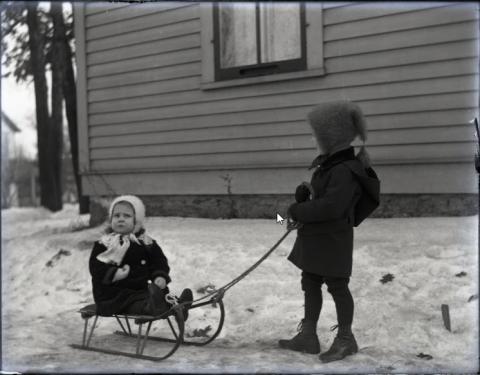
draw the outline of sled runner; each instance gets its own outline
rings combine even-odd
[[[201,346],[206,345],[215,339],[219,334],[223,326],[225,315],[223,300],[223,294],[213,292],[214,296],[207,301],[199,303],[194,303],[187,309],[190,310],[207,305],[211,305],[219,310],[220,315],[216,331],[211,336],[207,337],[202,341],[188,341],[184,339],[185,324],[183,316],[183,310],[186,309],[185,303],[175,305],[163,314],[158,316],[118,314],[108,316],[96,315],[96,304],[91,304],[84,307],[78,311],[84,321],[82,344],[70,344],[72,348],[91,351],[108,354],[118,355],[155,361],[160,361],[172,356],[181,344]],[[136,344],[135,348],[135,352],[130,352],[110,349],[91,345],[93,334],[98,325],[97,324],[99,318],[116,319],[121,329],[113,333],[115,334],[135,339]],[[172,337],[151,336],[150,334],[153,323],[159,323],[168,324]],[[143,353],[149,340],[161,342],[165,343],[162,354],[158,355],[147,355]],[[133,332],[131,322],[139,326],[136,334]],[[89,324],[90,318],[93,318],[93,323]],[[121,319],[125,319],[125,325],[123,324]],[[146,331],[142,330],[146,324]]]
[[[220,334],[225,318],[223,299],[225,292],[245,277],[262,263],[280,244],[292,230],[297,229],[297,225],[289,221],[286,233],[256,262],[240,275],[222,287],[192,302],[176,303],[167,311],[159,316],[119,314],[107,316],[97,315],[95,304],[87,305],[78,311],[84,321],[82,344],[70,344],[72,348],[97,352],[155,361],[160,361],[172,356],[181,344],[203,346],[211,342]],[[204,341],[188,341],[184,339],[185,324],[183,316],[184,309],[189,311],[206,305],[210,305],[219,310],[220,314],[215,332],[211,336],[205,335]],[[136,339],[135,352],[119,351],[91,345],[92,338],[99,318],[116,319],[122,330],[113,332],[122,336]],[[165,343],[168,348],[162,355],[144,355],[146,345],[149,340]],[[153,323],[166,323],[170,329],[172,337],[150,336],[151,328]],[[138,326],[137,334],[132,333],[131,321]],[[93,317],[93,323],[89,326],[89,321]],[[122,317],[125,321],[125,325],[121,322]],[[143,328],[146,323],[146,329],[144,333]]]

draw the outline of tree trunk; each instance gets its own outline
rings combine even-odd
[[[77,189],[77,193],[79,204],[79,213],[84,214],[89,212],[89,197],[82,194],[81,178],[79,172],[78,141],[77,109],[76,94],[76,86],[73,65],[73,60],[72,51],[67,37],[63,18],[59,19],[59,24],[61,23],[62,34],[64,38],[64,60],[65,74],[63,84],[63,90],[66,107],[66,113],[68,124],[69,140],[70,140],[73,169]]]
[[[55,206],[58,211],[62,208],[62,160],[63,138],[63,82],[64,72],[63,63],[64,59],[63,52],[63,38],[61,32],[60,17],[63,21],[62,6],[62,2],[51,2],[50,12],[53,22],[53,34],[52,51],[51,72],[52,76],[51,99],[52,101],[51,130],[49,155],[55,182]]]
[[[41,205],[53,211],[58,210],[58,195],[56,179],[54,174],[49,155],[51,152],[49,148],[51,143],[49,140],[54,137],[50,130],[51,130],[48,106],[48,92],[45,74],[46,66],[46,61],[44,53],[44,46],[45,42],[43,33],[41,31],[37,12],[38,2],[27,2],[27,22],[29,38],[29,45],[31,57],[31,66],[34,82],[36,109],[38,158],[40,187],[41,195],[40,199]]]

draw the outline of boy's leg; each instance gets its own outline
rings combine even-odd
[[[331,294],[334,300],[336,308],[338,325],[338,333],[332,345],[328,351],[320,355],[320,359],[324,362],[329,362],[342,359],[348,355],[355,354],[358,350],[358,346],[351,330],[353,320],[354,306],[353,298],[348,287],[349,278],[325,278],[325,282],[328,286],[328,290]]]
[[[354,307],[354,301],[348,286],[349,278],[326,278],[325,280],[327,284],[328,291],[332,296],[334,300],[336,308],[338,324],[339,334],[351,334],[351,326],[353,321]]]
[[[304,307],[304,317],[299,326],[299,332],[296,336],[289,340],[279,340],[279,346],[286,349],[316,354],[320,352],[320,346],[316,330],[322,304],[322,295],[321,290],[322,280],[321,276],[316,275],[304,272],[302,272],[302,289],[304,292],[304,298],[305,302]]]
[[[304,320],[313,323],[316,331],[317,324],[322,306],[323,300],[321,288],[322,287],[323,279],[321,276],[305,272],[302,272],[302,280],[301,282],[304,293]]]

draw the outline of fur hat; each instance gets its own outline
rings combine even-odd
[[[349,146],[357,136],[365,143],[367,135],[366,122],[359,106],[352,102],[345,100],[328,102],[323,103],[315,107],[308,115],[308,119],[318,144],[323,148],[326,153],[330,153],[334,149],[343,146]]]
[[[123,195],[118,197],[113,200],[110,206],[109,213],[109,220],[111,223],[113,210],[115,205],[121,202],[127,202],[133,207],[135,216],[135,225],[133,233],[137,233],[140,229],[144,228],[145,216],[145,207],[142,201],[138,197],[131,195]]]

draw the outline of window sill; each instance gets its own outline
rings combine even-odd
[[[215,82],[202,82],[200,86],[201,90],[210,90],[231,87],[273,82],[290,80],[295,79],[309,78],[319,76],[325,75],[325,68],[318,68],[310,70],[297,72],[276,74],[261,76],[246,78],[240,78],[231,80],[227,80]]]

